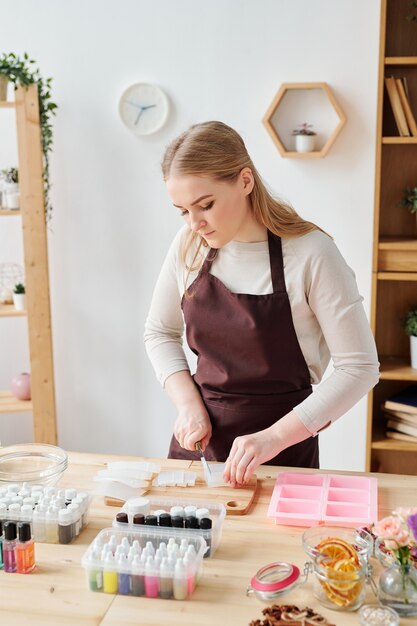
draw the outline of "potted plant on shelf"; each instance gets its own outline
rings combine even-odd
[[[293,130],[292,135],[295,136],[295,148],[297,152],[309,152],[314,151],[315,147],[315,141],[317,133],[312,130],[312,125],[307,123],[302,124],[298,125],[297,129]]]
[[[13,293],[13,299],[14,305],[16,310],[24,310],[25,308],[26,301],[25,300],[25,286],[21,283],[17,283],[14,288]]]
[[[410,338],[411,367],[417,369],[417,305],[409,310],[405,318],[404,322],[404,326],[405,332]]]
[[[2,170],[3,178],[3,186],[4,200],[5,208],[11,210],[18,210],[20,205],[19,200],[20,200],[19,191],[19,181],[18,168],[12,167]]]
[[[415,214],[417,219],[417,186],[415,187],[408,187],[403,190],[403,196],[398,206],[403,207],[407,209],[413,214]]]

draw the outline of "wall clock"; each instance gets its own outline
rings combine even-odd
[[[119,112],[122,120],[126,127],[135,134],[140,135],[148,135],[157,132],[166,122],[168,118],[170,108],[168,98],[161,88],[153,84],[143,83],[136,83],[127,88],[123,93],[120,99],[119,106]]]

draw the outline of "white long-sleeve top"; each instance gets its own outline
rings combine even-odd
[[[311,383],[316,386],[309,397],[293,408],[307,429],[314,434],[326,425],[340,417],[361,399],[378,382],[379,366],[375,344],[356,283],[354,272],[346,263],[332,239],[320,231],[316,230],[296,238],[282,238],[282,245],[285,281],[290,303],[295,331],[310,374]],[[184,290],[184,267],[180,260],[180,243],[187,230],[186,225],[178,232],[171,245],[157,281],[145,327],[145,339],[146,349],[159,381],[164,385],[167,378],[175,372],[190,369],[183,348],[184,320],[181,308],[181,300]],[[211,266],[211,273],[223,282],[231,292],[260,295],[272,293],[272,286],[268,242],[264,241],[251,243],[232,241],[220,249]],[[334,371],[320,384],[331,357]],[[187,286],[196,278],[198,271],[189,275]],[[204,256],[209,248],[202,248]]]

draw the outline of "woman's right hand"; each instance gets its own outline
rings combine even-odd
[[[200,441],[204,452],[211,438],[212,430],[210,418],[207,411],[201,402],[197,402],[190,405],[186,405],[180,408],[174,426],[174,435],[181,447],[187,450],[195,451],[195,444]]]

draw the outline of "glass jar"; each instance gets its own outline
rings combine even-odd
[[[326,555],[319,555],[314,558],[313,572],[314,570],[313,591],[315,596],[323,606],[330,609],[348,611],[353,611],[359,608],[363,602],[365,595],[366,571],[367,566],[365,562],[360,560],[359,565],[352,563],[351,559],[340,560],[335,563],[334,559]]]
[[[412,565],[401,565],[397,562],[394,562],[386,569],[382,571],[379,580],[379,598],[381,603],[394,609],[400,616],[417,616],[417,571]]]

